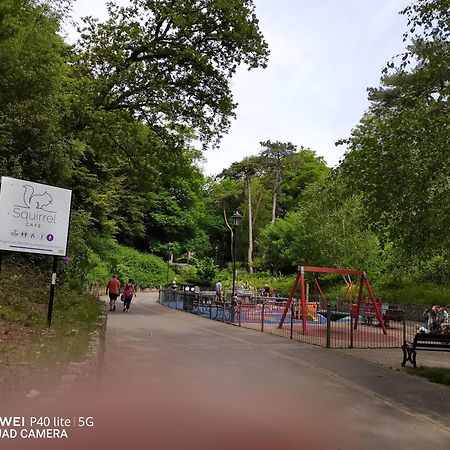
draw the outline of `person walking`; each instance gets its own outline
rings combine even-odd
[[[124,306],[123,311],[129,311],[130,306],[133,296],[136,296],[136,291],[132,279],[129,279],[124,288],[123,296],[124,300]]]
[[[215,286],[216,300],[218,301],[222,301],[222,284],[220,279],[216,284]]]
[[[120,294],[120,282],[117,278],[117,274],[116,276],[115,273],[109,281],[106,288],[106,294],[107,296],[109,292],[110,306],[109,311],[115,311],[116,306],[115,305],[116,300],[117,298]]]

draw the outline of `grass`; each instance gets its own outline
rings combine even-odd
[[[47,307],[49,298],[51,269],[47,266],[48,261],[36,258],[14,257],[7,260],[3,265],[0,274],[0,287],[2,294],[0,298],[0,360],[4,365],[27,364],[37,367],[51,367],[62,366],[68,362],[81,360],[87,351],[90,340],[90,334],[94,329],[101,309],[100,302],[93,296],[68,289],[62,283],[56,286],[51,329],[47,325]]]
[[[450,369],[445,368],[425,367],[422,366],[416,369],[408,369],[408,372],[414,375],[425,378],[432,382],[445,385],[450,386]]]
[[[385,287],[381,286],[378,290],[381,297],[392,303],[407,303],[425,305],[441,305],[443,306],[450,305],[450,290],[448,285],[441,285],[434,283],[417,283],[410,282],[398,287]]]

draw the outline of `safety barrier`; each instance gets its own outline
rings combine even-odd
[[[228,323],[238,326],[261,331],[315,345],[334,348],[375,348],[402,347],[404,340],[412,340],[420,327],[424,325],[427,319],[424,311],[428,308],[423,305],[388,305],[382,307],[383,321],[387,332],[385,333],[370,306],[363,306],[357,316],[354,305],[340,304],[337,299],[322,307],[318,301],[307,302],[306,327],[303,326],[301,305],[299,301],[293,301],[280,328],[280,320],[287,303],[287,298],[271,298],[263,297],[245,298],[245,302],[238,298],[235,302],[218,300],[213,292],[195,292],[182,290],[160,289],[159,300],[162,305],[181,310],[210,319]]]

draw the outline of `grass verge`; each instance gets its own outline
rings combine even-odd
[[[445,385],[450,386],[450,369],[446,368],[429,367],[425,367],[421,366],[416,369],[408,369],[409,373],[417,376],[425,378],[432,382]]]
[[[102,306],[96,297],[69,289],[60,283],[56,287],[53,312],[52,325],[49,329],[47,322],[47,310],[50,288],[51,269],[47,264],[52,261],[35,258],[9,258],[2,266],[0,274],[0,345],[0,384],[14,384],[35,376],[42,370],[60,372],[72,361],[80,361],[85,355]]]

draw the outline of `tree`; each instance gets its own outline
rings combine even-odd
[[[259,157],[250,156],[243,159],[242,161],[233,163],[230,167],[222,172],[221,177],[243,180],[244,184],[244,190],[247,194],[247,208],[248,230],[248,246],[247,257],[249,273],[253,273],[253,215],[252,192],[252,177],[260,174],[261,168],[261,161]]]
[[[147,124],[164,139],[169,139],[187,127],[196,132],[205,143],[218,139],[227,129],[235,108],[229,84],[232,76],[240,64],[245,64],[250,68],[265,67],[269,51],[258,27],[252,0],[209,0],[205,1],[165,0],[132,0],[129,7],[119,7],[111,3],[108,4],[109,19],[102,24],[91,18],[86,18],[79,45],[82,62],[93,78],[92,90],[97,107],[110,111],[117,110],[126,110]]]
[[[270,140],[260,143],[264,149],[260,152],[261,159],[266,163],[269,176],[274,177],[272,196],[272,213],[271,224],[275,223],[277,207],[277,198],[283,179],[282,175],[285,163],[289,156],[296,152],[296,146],[291,143],[272,142]]]
[[[292,272],[297,265],[306,265],[370,270],[372,274],[378,267],[380,249],[377,237],[368,227],[366,220],[366,212],[360,195],[347,195],[344,178],[332,175],[309,185],[304,192],[302,201],[296,210],[289,212],[285,217],[266,227],[261,233],[258,243],[261,251],[264,267],[275,272],[280,271],[287,273]]]
[[[66,114],[67,103],[65,97],[67,85],[67,69],[65,59],[68,49],[59,35],[59,21],[48,8],[38,6],[32,1],[7,0],[0,5],[0,164],[3,172],[13,176],[31,179],[37,181],[60,184],[67,178],[74,152],[70,138],[65,136],[64,129],[61,118]]]
[[[305,148],[301,146],[299,151],[288,157],[285,163],[283,178],[284,181],[281,187],[280,200],[279,204],[280,214],[283,215],[292,210],[296,210],[307,186],[315,182],[328,175],[330,171],[323,158],[316,155],[315,151]]]
[[[413,260],[423,256],[442,254],[449,258],[450,236],[447,223],[450,212],[450,154],[448,150],[450,143],[450,110],[449,105],[450,83],[450,12],[448,0],[420,0],[402,12],[408,16],[408,30],[404,37],[412,39],[400,62],[390,62],[384,71],[381,88],[368,90],[371,106],[348,140],[344,141],[348,146],[348,151],[341,169],[352,182],[352,189],[363,193],[369,220],[384,240],[391,240]]]

